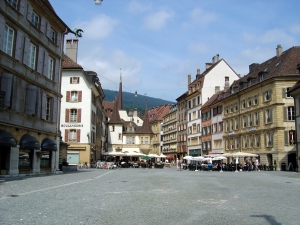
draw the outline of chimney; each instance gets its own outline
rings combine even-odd
[[[70,58],[75,62],[77,63],[77,59],[78,43],[78,39],[67,39],[66,42],[66,55]]]
[[[212,64],[216,63],[215,62],[215,55],[212,59]]]
[[[276,50],[276,52],[277,58],[281,56],[282,52],[282,48],[280,44],[278,44]]]
[[[225,85],[224,90],[227,91],[229,87],[229,77],[226,76],[225,79]]]
[[[191,75],[189,73],[188,78],[188,87],[191,83]]]
[[[257,63],[253,63],[249,65],[249,73],[251,73],[255,71],[259,66],[259,64]]]
[[[206,69],[210,68],[212,65],[212,63],[205,63],[205,65]]]
[[[200,69],[197,69],[196,79],[199,79],[201,74],[200,73]]]
[[[219,60],[219,54],[217,54],[216,57],[216,62],[220,61]]]
[[[215,86],[215,93],[221,92],[220,91],[220,86]]]

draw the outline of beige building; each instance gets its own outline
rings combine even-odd
[[[177,158],[180,159],[187,155],[187,118],[186,113],[187,115],[187,110],[186,105],[187,103],[185,99],[187,95],[187,92],[186,92],[176,99],[177,103],[177,149]]]
[[[286,93],[299,79],[299,72],[296,65],[299,63],[300,47],[294,47],[282,52],[282,48],[279,44],[276,49],[276,55],[260,64],[251,64],[249,67],[250,70],[248,74],[233,83],[228,91],[224,93],[222,97],[224,130],[223,135],[224,141],[225,153],[237,152],[240,151],[258,154],[260,163],[269,167],[284,170],[296,168],[295,127],[295,114],[294,101],[291,95]],[[248,159],[244,158],[239,160],[241,164]]]
[[[169,112],[163,117],[163,142],[162,153],[167,156],[168,156],[169,159],[174,159],[174,161],[177,157],[177,125],[178,117],[177,104],[173,104],[170,108]]]

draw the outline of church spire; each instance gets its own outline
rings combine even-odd
[[[147,98],[146,101],[146,106],[145,113],[143,119],[143,124],[140,131],[141,134],[154,134],[152,130],[150,125],[149,120],[147,105]]]
[[[123,108],[122,92],[122,76],[121,67],[120,70],[120,79],[119,90],[117,102],[117,108],[118,110],[122,110]]]

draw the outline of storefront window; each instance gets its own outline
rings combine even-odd
[[[40,167],[50,167],[50,154],[47,150],[46,152],[41,152],[40,159]]]
[[[30,167],[31,165],[31,160],[30,158],[32,157],[30,157],[32,153],[31,154],[31,150],[21,150],[20,148],[19,155],[19,167]]]

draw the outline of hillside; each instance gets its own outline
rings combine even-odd
[[[127,110],[132,107],[133,108],[137,108],[138,112],[142,115],[143,115],[145,110],[146,104],[146,98],[147,100],[147,108],[149,109],[158,106],[166,104],[175,104],[175,102],[171,102],[166,100],[151,97],[143,95],[138,95],[135,97],[134,93],[126,92],[123,91],[123,108]],[[117,96],[118,92],[106,89],[103,89],[105,96],[104,101],[113,101]]]

